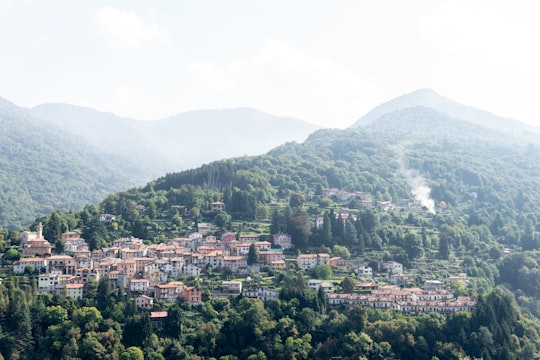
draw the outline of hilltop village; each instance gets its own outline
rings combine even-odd
[[[166,317],[166,313],[155,307],[155,300],[170,302],[181,301],[197,304],[210,297],[242,296],[266,301],[278,299],[280,288],[270,284],[266,285],[251,280],[261,274],[292,269],[311,274],[322,265],[329,267],[336,273],[354,274],[355,280],[352,287],[324,279],[309,278],[305,284],[310,290],[323,292],[329,308],[350,307],[357,305],[412,314],[436,312],[443,314],[472,310],[477,303],[469,297],[455,296],[444,286],[454,281],[467,282],[465,275],[458,275],[445,279],[430,279],[416,285],[414,275],[404,272],[403,264],[393,261],[382,262],[380,268],[387,281],[384,285],[374,281],[374,270],[366,264],[325,253],[298,254],[292,250],[291,235],[281,233],[273,235],[273,241],[260,241],[257,234],[236,234],[226,231],[219,240],[214,236],[194,232],[185,238],[174,238],[166,243],[145,245],[142,239],[131,237],[114,240],[113,246],[90,251],[87,242],[76,232],[67,232],[61,235],[65,246],[65,253],[52,255],[52,246],[43,236],[41,223],[36,232],[25,231],[20,233],[20,240],[24,257],[13,263],[13,273],[18,274],[37,274],[38,293],[62,294],[77,300],[83,299],[89,282],[97,283],[105,276],[113,289],[119,289],[135,299],[138,308],[152,310],[152,318]],[[215,288],[206,288],[200,284],[208,272],[220,272],[227,277]],[[109,215],[103,214],[104,222]],[[188,287],[187,281],[195,284]]]

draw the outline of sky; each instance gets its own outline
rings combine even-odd
[[[350,126],[374,107],[397,96],[422,88],[430,88],[449,99],[540,127],[540,1],[466,0],[392,0],[370,1],[346,0],[234,0],[160,1],[0,0],[0,96],[20,106],[29,107],[44,103],[59,102],[85,106],[141,120],[155,120],[191,110],[251,107],[277,115],[290,116],[327,128],[344,128]]]

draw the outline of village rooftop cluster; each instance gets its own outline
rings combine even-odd
[[[77,232],[68,232],[61,235],[65,245],[65,255],[51,255],[51,245],[43,236],[41,223],[36,232],[24,231],[19,234],[24,256],[40,254],[40,256],[24,257],[14,263],[12,271],[16,274],[38,272],[38,293],[63,294],[78,301],[84,297],[86,285],[90,279],[95,282],[107,276],[113,288],[122,289],[135,298],[137,307],[144,309],[154,309],[154,299],[173,302],[180,300],[195,304],[203,302],[203,290],[195,286],[187,286],[181,281],[171,281],[171,279],[190,278],[202,278],[205,268],[220,271],[227,269],[233,274],[248,280],[250,274],[258,274],[262,268],[280,270],[292,267],[308,272],[323,264],[353,272],[366,281],[357,285],[354,293],[344,293],[333,282],[314,279],[307,280],[307,288],[317,291],[322,287],[329,307],[349,307],[358,305],[381,309],[394,310],[409,314],[436,312],[444,314],[472,310],[477,303],[468,297],[454,297],[439,280],[426,280],[423,289],[414,287],[414,276],[404,273],[402,264],[392,261],[383,263],[382,267],[390,276],[390,285],[380,287],[373,279],[373,271],[369,266],[323,253],[298,255],[293,258],[286,258],[284,250],[291,248],[291,236],[282,233],[273,235],[273,243],[259,240],[259,234],[236,235],[230,232],[224,233],[220,239],[195,232],[184,238],[175,238],[166,243],[146,245],[141,239],[131,237],[116,239],[111,247],[90,251],[86,242]],[[265,301],[277,299],[279,295],[279,288],[261,286],[245,281],[222,281],[220,289],[211,289],[210,296],[231,296],[240,295]],[[258,252],[258,263],[248,265],[249,246],[255,246]],[[153,317],[159,317],[159,313],[153,313]]]

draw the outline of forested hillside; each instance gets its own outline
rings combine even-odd
[[[85,143],[80,139],[53,126],[48,126],[31,116],[24,110],[0,98],[0,226],[16,229],[29,223],[38,215],[50,213],[57,210],[76,210],[91,202],[95,202],[109,194],[142,183],[147,176],[144,169],[135,164],[120,158],[115,154],[101,152]]]
[[[11,320],[9,307],[17,309],[17,327],[2,322],[4,354],[17,354],[30,349],[41,355],[50,343],[56,344],[56,359],[63,353],[90,360],[91,353],[123,355],[132,351],[149,358],[290,359],[325,359],[338,356],[344,359],[535,359],[540,355],[540,224],[540,150],[536,144],[457,118],[431,107],[417,106],[384,113],[369,125],[345,130],[318,130],[303,143],[286,143],[263,155],[226,159],[159,178],[142,187],[107,196],[100,204],[89,205],[79,212],[56,212],[36,219],[31,228],[42,222],[44,236],[62,250],[62,231],[78,230],[93,250],[109,246],[118,238],[133,236],[144,240],[146,244],[167,242],[176,237],[185,237],[203,227],[219,239],[224,232],[257,234],[261,240],[272,240],[271,234],[290,233],[294,247],[288,255],[329,253],[373,268],[373,279],[384,285],[390,278],[381,267],[382,261],[398,261],[411,273],[416,284],[435,278],[444,280],[455,296],[470,296],[477,302],[473,311],[450,314],[406,314],[356,306],[331,308],[323,292],[306,289],[306,278],[333,279],[342,295],[355,292],[356,281],[364,278],[348,270],[321,265],[306,274],[289,261],[284,270],[265,268],[242,279],[245,285],[267,285],[279,290],[279,298],[265,302],[238,297],[214,298],[210,294],[219,281],[235,275],[228,269],[206,268],[200,278],[188,277],[179,279],[206,291],[202,305],[157,303],[155,308],[169,311],[161,330],[149,327],[149,312],[134,309],[132,300],[113,294],[105,278],[82,300],[75,303],[59,297],[33,299],[31,287],[8,282],[2,289],[3,317]],[[1,245],[4,249],[19,244],[15,233],[3,231]],[[36,343],[16,343],[17,335],[30,336],[29,327],[35,334]],[[31,326],[22,320],[32,311],[39,315]],[[225,211],[213,209],[215,202],[223,203]],[[15,259],[18,254],[14,247],[6,257]],[[449,282],[457,272],[464,281]],[[55,321],[58,311],[64,322]],[[84,326],[85,317],[94,319]]]

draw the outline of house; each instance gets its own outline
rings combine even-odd
[[[371,281],[366,282],[362,283],[356,286],[361,291],[366,291],[377,290],[379,286],[377,282]]]
[[[201,303],[202,301],[202,291],[196,287],[192,286],[191,287],[187,287],[182,291],[181,296],[184,301],[192,303]]]
[[[380,201],[379,200],[378,205],[382,210],[386,212],[393,208],[394,206],[394,204],[390,201]]]
[[[225,210],[225,204],[223,202],[217,201],[211,203],[211,207],[213,211],[221,211]]]
[[[330,255],[326,253],[322,253],[318,254],[302,254],[298,255],[297,260],[297,266],[302,270],[313,270],[316,266],[324,264],[328,264],[330,257]]]
[[[424,290],[427,291],[438,291],[443,290],[443,284],[441,281],[435,280],[425,280],[424,285]]]
[[[373,276],[373,271],[371,267],[367,265],[360,265],[354,268],[355,273],[360,276],[371,277]]]
[[[405,287],[410,285],[414,283],[414,276],[409,274],[405,274],[399,273],[401,274],[395,274],[391,275],[391,284],[396,286]]]
[[[93,268],[94,263],[93,262],[93,261],[89,256],[85,255],[77,255],[75,258],[75,262],[76,268]]]
[[[157,299],[162,299],[168,301],[175,301],[180,295],[182,291],[183,287],[183,282],[171,282],[164,284],[156,285],[154,288],[154,297]]]
[[[239,295],[242,293],[242,282],[240,281],[223,281],[222,284],[222,293],[226,294],[230,294]]]
[[[43,293],[58,294],[62,292],[66,284],[73,280],[73,275],[47,274],[40,274],[38,277],[38,291],[40,294]]]
[[[269,251],[271,248],[271,243],[267,241],[259,241],[255,242],[255,247],[260,251]]]
[[[393,261],[387,261],[389,262],[385,262],[382,264],[382,268],[391,274],[402,274],[403,272],[403,266],[401,263]]]
[[[140,295],[135,299],[136,305],[138,308],[145,309],[150,309],[153,307],[153,303],[154,299],[153,298],[146,295]]]
[[[239,256],[243,256],[248,254],[249,253],[249,249],[251,245],[252,244],[247,243],[233,242],[231,242],[232,250],[231,248],[231,253]]]
[[[315,290],[313,291],[318,291],[320,287],[321,287],[326,294],[335,292],[335,287],[333,283],[331,282],[315,279],[309,279],[308,282],[308,289]]]
[[[116,263],[116,268],[120,273],[125,274],[127,278],[132,278],[135,276],[136,272],[136,261],[133,259],[127,259]]]
[[[22,258],[14,263],[13,268],[13,272],[16,274],[23,274],[27,266],[30,266],[34,268],[34,270],[39,271],[46,269],[48,263],[47,259],[39,257],[35,257],[31,258]]]
[[[255,234],[240,234],[238,240],[242,243],[256,242],[259,241],[259,235]]]
[[[274,300],[278,298],[279,296],[279,290],[277,289],[265,287],[256,287],[254,288],[250,288],[243,291],[243,296],[250,298],[255,298],[264,302]]]
[[[150,313],[150,317],[151,323],[153,328],[160,329],[162,328],[164,320],[166,319],[168,315],[167,311],[156,311]]]
[[[272,270],[273,269],[285,269],[286,267],[286,265],[284,260],[273,260],[275,261],[271,261]]]
[[[299,254],[297,258],[297,264],[298,268],[305,271],[306,270],[310,270],[314,269],[317,265],[317,254]]]
[[[149,280],[147,279],[131,279],[130,284],[130,288],[129,286],[130,291],[135,292],[146,293],[149,289]]]
[[[102,222],[111,222],[116,220],[116,215],[108,214],[100,214],[100,216],[99,220]]]
[[[224,256],[223,259],[223,268],[227,268],[232,269],[230,270],[234,272],[238,272],[242,269],[248,268],[247,267],[247,257],[245,256]]]
[[[236,237],[234,233],[230,232],[226,232],[222,234],[221,241],[223,243],[228,243],[232,241],[236,240]]]
[[[90,278],[91,279],[96,283],[101,279],[101,272],[99,269],[93,268],[77,268],[74,275],[78,278],[81,283],[86,284]]]
[[[288,249],[292,247],[292,240],[290,235],[288,234],[283,233],[273,234],[273,244],[281,246],[282,249]]]
[[[272,249],[270,250],[264,251],[260,251],[259,254],[259,263],[262,264],[271,264],[275,261],[283,261],[283,265],[284,263],[285,255],[284,255],[282,250],[280,249]]]
[[[76,300],[80,300],[83,298],[84,284],[66,284],[65,286],[66,292],[66,296]]]
[[[70,274],[74,274],[76,267],[76,262],[74,258],[70,256],[66,255],[53,255],[48,258],[47,271],[51,273]]]

